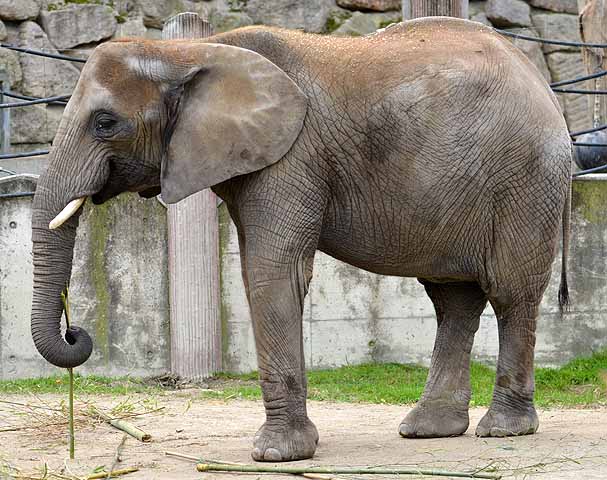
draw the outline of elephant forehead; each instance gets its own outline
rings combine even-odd
[[[124,51],[122,56],[114,54],[108,54],[104,52],[100,55],[96,55],[90,69],[86,72],[85,83],[85,95],[92,94],[96,96],[101,96],[100,101],[108,102],[115,108],[126,114],[138,112],[151,103],[158,100],[160,95],[159,88],[154,83],[139,76],[130,68],[128,51]]]

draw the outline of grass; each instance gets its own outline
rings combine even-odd
[[[428,369],[419,366],[395,364],[367,364],[328,370],[308,371],[308,396],[311,400],[363,403],[403,404],[416,402],[422,392]],[[536,383],[535,404],[540,407],[576,407],[602,404],[607,406],[607,350],[582,358],[576,359],[559,368],[538,368],[535,373]],[[75,391],[77,395],[88,394],[108,394],[121,395],[137,393],[156,393],[166,390],[154,382],[126,377],[114,378],[95,376],[75,376]],[[261,394],[257,381],[256,372],[242,375],[228,374],[219,374],[209,381],[210,390],[204,390],[199,394],[205,398],[230,399],[234,398],[261,399]],[[67,393],[68,377],[64,376],[0,382],[0,393]],[[495,374],[492,368],[473,362],[471,368],[472,406],[485,406],[490,403]]]

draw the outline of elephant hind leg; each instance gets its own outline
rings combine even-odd
[[[531,434],[535,433],[539,425],[538,417],[534,405],[534,372],[533,368],[536,324],[541,298],[534,289],[530,289],[528,295],[515,298],[508,302],[504,302],[497,299],[490,299],[498,321],[499,343],[499,355],[493,397],[489,410],[480,421],[476,431],[477,436],[486,437],[490,436],[497,437]],[[544,285],[548,280],[549,272],[545,277]]]
[[[469,375],[470,355],[475,333],[478,328],[481,314],[487,303],[486,295],[477,283],[462,283],[442,284],[421,280],[435,308],[438,325],[431,365],[423,395],[414,409],[408,414],[399,427],[399,433],[404,437],[443,437],[463,434],[469,426],[468,407],[470,396],[470,380]]]

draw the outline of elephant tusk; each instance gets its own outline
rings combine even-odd
[[[86,199],[86,197],[82,197],[72,200],[49,224],[49,229],[55,229],[59,227],[69,219],[80,207]]]

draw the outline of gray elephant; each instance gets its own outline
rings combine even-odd
[[[87,63],[63,116],[47,172],[39,179],[33,214],[34,288],[31,329],[36,347],[49,362],[61,367],[74,367],[87,360],[93,343],[84,330],[72,327],[62,339],[60,332],[61,307],[60,294],[70,277],[73,248],[80,206],[87,196],[97,205],[127,190],[150,196],[159,192],[170,204],[209,186],[225,201],[238,230],[243,278],[252,315],[266,420],[255,437],[252,455],[256,461],[283,461],[310,458],[315,451],[319,436],[306,411],[306,379],[302,342],[302,312],[317,250],[373,273],[419,278],[435,307],[439,325],[427,384],[418,405],[404,418],[399,430],[403,437],[442,437],[462,434],[468,427],[470,351],[483,309],[489,301],[497,315],[500,346],[493,400],[476,431],[481,437],[535,433],[539,423],[533,402],[534,386],[533,363],[537,310],[549,279],[562,225],[564,247],[560,303],[567,303],[566,266],[570,207],[571,145],[563,115],[546,81],[524,55],[489,27],[463,20],[438,17],[405,22],[362,38],[334,38],[264,27],[248,27],[196,41],[115,40],[97,48]]]

